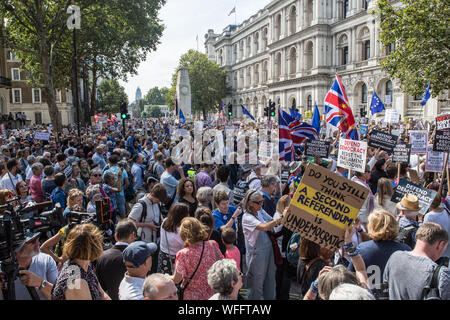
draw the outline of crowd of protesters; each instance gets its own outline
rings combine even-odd
[[[271,163],[242,164],[176,163],[172,152],[180,139],[172,139],[171,134],[178,128],[193,130],[191,125],[178,126],[173,120],[130,120],[125,137],[120,129],[107,127],[84,129],[80,135],[70,128],[56,137],[52,134],[48,141],[34,139],[34,131],[46,131],[48,127],[35,127],[22,129],[1,138],[0,171],[0,206],[14,198],[22,206],[45,202],[62,207],[65,222],[57,233],[49,234],[27,231],[23,242],[15,251],[20,270],[15,284],[16,299],[31,299],[25,286],[35,287],[41,299],[64,300],[92,299],[121,300],[135,300],[182,299],[186,300],[291,299],[291,292],[306,300],[329,299],[369,300],[384,299],[418,300],[428,296],[435,282],[436,296],[450,300],[450,284],[448,234],[450,230],[450,195],[446,180],[425,170],[426,156],[412,156],[410,165],[401,165],[400,173],[389,152],[374,148],[368,148],[366,171],[362,173],[337,167],[337,148],[339,133],[322,134],[321,139],[331,141],[332,147],[329,159],[303,157],[301,148],[296,151],[296,161],[285,163],[273,175],[268,168]],[[302,237],[283,226],[283,218],[289,211],[290,202],[309,162],[322,166],[367,188],[370,193],[352,226],[346,230],[343,248],[335,252]],[[439,192],[427,212],[421,215],[418,197],[408,193],[398,204],[390,200],[401,178]],[[98,200],[109,199],[111,219],[106,231],[93,222],[83,223],[73,218],[72,212],[96,213]],[[416,128],[412,123],[398,136],[401,141],[408,143],[408,129]],[[258,128],[259,124],[246,125],[240,122],[236,129]],[[367,128],[388,131],[378,123]],[[210,126],[223,131],[224,126],[214,124]],[[237,153],[237,144],[228,153]],[[111,245],[104,246],[107,237]],[[434,128],[430,126],[431,139]]]

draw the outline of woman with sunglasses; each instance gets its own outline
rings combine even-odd
[[[283,215],[274,220],[262,208],[264,200],[262,194],[256,190],[250,188],[242,201],[242,205],[244,212],[242,224],[246,248],[246,261],[247,269],[246,276],[248,291],[248,300],[260,300],[262,297],[265,300],[275,300],[275,290],[276,282],[275,278],[276,270],[273,247],[267,231],[272,231],[274,227],[280,225]]]
[[[20,181],[16,184],[15,188],[17,196],[18,195],[20,202],[22,205],[26,205],[28,202],[32,200],[31,197],[28,184],[24,181]]]

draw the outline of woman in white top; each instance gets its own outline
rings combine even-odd
[[[396,203],[392,202],[391,199],[393,194],[393,190],[392,185],[390,180],[386,178],[380,178],[378,181],[378,191],[375,197],[374,206],[374,210],[381,209],[385,210],[397,217]]]
[[[174,269],[173,268],[177,252],[185,247],[183,241],[179,235],[179,229],[182,219],[189,216],[189,206],[183,203],[174,203],[171,207],[168,213],[167,218],[163,220],[161,229],[160,244],[160,250],[158,256],[158,261],[157,272],[160,273],[173,274]]]
[[[275,277],[276,269],[273,250],[272,243],[266,231],[272,231],[274,227],[281,224],[282,216],[274,220],[262,209],[263,202],[263,195],[257,190],[250,189],[247,193],[242,202],[244,213],[242,221],[243,231],[245,239],[247,272],[246,275],[248,291],[248,300],[260,300],[262,297],[265,300],[275,300]]]

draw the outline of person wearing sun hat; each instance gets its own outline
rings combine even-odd
[[[397,240],[408,245],[412,248],[414,248],[416,241],[415,236],[416,232],[420,225],[417,219],[419,212],[422,208],[419,204],[418,197],[412,194],[406,194],[402,199],[396,206],[396,207],[399,212],[399,234]]]

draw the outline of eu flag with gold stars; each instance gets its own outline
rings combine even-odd
[[[373,94],[370,108],[372,115],[373,115],[386,109],[384,105],[376,93],[375,91],[374,94]]]

